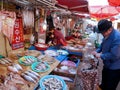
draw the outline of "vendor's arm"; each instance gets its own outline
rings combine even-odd
[[[60,39],[61,44],[64,46],[68,45],[67,44],[67,42],[66,42],[62,39]]]

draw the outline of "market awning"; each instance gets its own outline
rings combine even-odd
[[[108,5],[104,6],[90,6],[89,8],[91,17],[98,18],[109,18],[115,15],[119,14],[120,10],[120,7],[116,7]]]
[[[109,5],[116,6],[120,6],[120,0],[108,0]]]
[[[87,13],[89,13],[88,7],[88,3],[87,0],[57,0],[58,2],[58,4],[57,5],[67,9],[74,12]]]

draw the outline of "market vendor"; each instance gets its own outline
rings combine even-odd
[[[114,29],[112,26],[112,22],[105,19],[103,19],[99,21],[97,26],[98,28],[99,34],[100,32],[103,36],[104,37],[100,47],[95,51],[91,53],[95,56],[95,57],[100,58],[102,59],[104,64],[102,72],[102,84],[100,86],[101,89],[104,90],[116,90],[116,88],[120,80],[120,40],[119,36],[120,38],[120,33],[119,31]]]
[[[47,32],[46,38],[46,42],[49,46],[53,46],[57,44],[54,42],[54,35],[53,31],[54,33],[54,28],[51,28],[49,32]]]
[[[63,35],[60,28],[58,28],[54,30],[54,42],[55,42],[57,46],[66,46],[67,44],[67,43],[64,36]]]

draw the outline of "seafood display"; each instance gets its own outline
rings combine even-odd
[[[29,70],[27,71],[33,74],[38,77],[39,77],[41,76],[37,73],[31,70]]]
[[[43,76],[45,77],[41,78],[40,82],[40,86],[42,90],[66,90],[66,84],[63,79],[58,76],[54,75],[46,75],[48,76]]]
[[[47,55],[41,55],[37,57],[38,59],[38,61],[44,61],[48,63],[49,64],[53,64],[55,62],[55,58]]]
[[[31,56],[35,56],[35,57],[40,55],[43,54],[39,51],[35,50],[26,50],[25,53],[25,55]]]
[[[18,70],[23,70],[23,68],[18,64],[13,64],[13,68],[14,67]]]
[[[47,50],[48,46],[47,44],[41,43],[36,43],[35,46],[37,50]]]
[[[68,55],[69,53],[65,50],[57,50],[57,53],[60,55]]]
[[[4,79],[2,83],[0,83],[0,90],[20,90],[20,86],[19,88],[18,84],[25,85],[28,83],[18,74],[10,73],[5,77],[4,78]]]
[[[40,78],[39,74],[35,73],[37,72],[31,71],[26,71],[20,75],[26,80],[30,82],[36,83],[39,79]]]
[[[44,51],[45,55],[53,56],[57,56],[58,54],[56,51],[52,50],[48,50]]]
[[[14,60],[15,58],[15,60],[21,58],[19,57],[23,57],[25,55],[25,51],[21,50],[16,50],[18,51],[13,50],[15,51],[10,51],[8,52],[8,56],[9,58]]]
[[[82,49],[84,47],[82,45],[76,44],[74,45],[70,45],[64,46],[61,48],[70,49]]]
[[[62,65],[71,66],[72,67],[76,67],[76,64],[74,62],[67,60],[66,61],[62,61],[61,64]]]
[[[5,65],[11,65],[12,63],[12,61],[10,59],[6,58],[1,58],[0,60],[0,64]]]
[[[23,56],[25,57],[21,57],[19,60],[19,63],[25,65],[31,65],[33,62],[38,61],[36,60],[38,59],[33,56]]]
[[[45,72],[49,70],[50,68],[50,67],[47,63],[43,62],[36,62],[32,64],[31,67],[33,71],[38,72]]]
[[[61,73],[68,74],[74,77],[74,76],[77,72],[77,71],[76,67],[68,66],[63,65],[59,65],[59,66],[55,68],[53,72],[56,73]]]
[[[37,52],[36,52],[38,55],[37,59],[35,56],[23,56],[25,55],[29,55],[35,51],[30,50],[32,51],[28,50],[30,51],[26,51],[22,52],[24,53],[23,55],[19,54],[15,54],[17,55],[15,56],[19,58],[10,58],[10,57],[8,58],[4,57],[0,59],[0,65],[3,67],[0,69],[1,71],[0,80],[0,90],[28,90],[28,89],[32,90],[33,88],[33,84],[35,84],[39,82],[40,78],[41,78],[39,73],[36,72],[40,72],[41,74],[41,76],[45,74],[45,75],[49,73],[50,72],[47,70],[51,70],[49,64],[53,64],[55,62],[57,65],[58,63],[58,62],[56,63],[56,59],[54,57],[47,55],[40,55],[43,53]],[[56,87],[56,90],[63,90],[58,88],[63,87],[63,85],[61,81],[62,80],[55,80],[57,84],[55,87]],[[41,90],[45,90],[43,89],[41,88]],[[4,77],[2,76],[1,75],[4,75]],[[57,53],[56,51],[55,53]],[[23,66],[24,65],[26,66]],[[30,70],[31,69],[33,70]],[[2,73],[3,72],[5,73]]]
[[[8,66],[8,70],[15,73],[18,73],[18,71],[15,67],[11,66]]]
[[[18,64],[13,64],[12,66],[8,66],[8,70],[14,73],[17,73],[21,70],[23,70],[21,66]]]

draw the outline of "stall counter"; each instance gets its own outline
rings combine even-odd
[[[46,72],[42,73],[37,73],[41,76],[39,77],[42,77],[49,74],[53,71],[53,69],[57,67],[60,62],[57,60],[52,64],[50,66],[50,70]],[[30,82],[26,82],[28,83],[26,87],[26,85],[20,85],[21,89],[22,90],[34,90],[35,87],[37,83],[35,84]],[[3,65],[0,64],[0,68],[1,66],[0,71],[0,75],[7,76],[8,73],[10,73],[10,71],[8,71],[7,66]],[[27,70],[30,70],[32,68],[30,66],[26,66],[19,64],[22,66],[23,70],[17,73],[20,75],[21,75],[21,73]],[[14,60],[13,59],[14,63],[18,63],[18,60]],[[39,80],[40,80],[40,79],[39,78]]]

